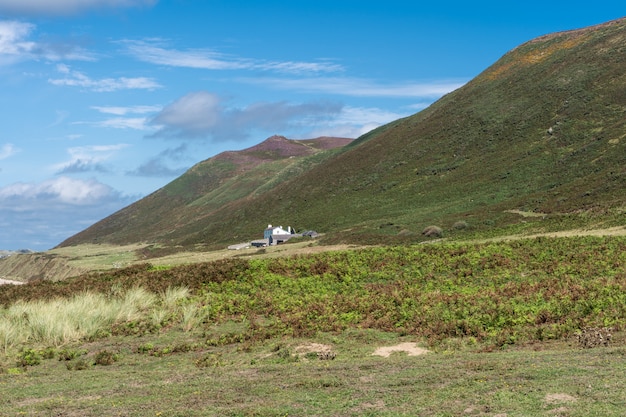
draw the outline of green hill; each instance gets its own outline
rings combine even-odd
[[[272,136],[260,144],[244,150],[224,152],[197,164],[183,175],[157,191],[129,206],[65,241],[59,246],[70,246],[82,243],[121,243],[155,241],[161,241],[163,237],[182,227],[193,227],[199,220],[209,218],[217,211],[239,200],[249,200],[300,174],[331,155],[335,149],[350,143],[353,139],[330,137],[323,137],[307,140],[291,140],[281,136]]]
[[[597,26],[540,37],[515,48],[463,87],[449,94],[422,112],[378,128],[344,147],[323,151],[315,141],[304,142],[270,139],[291,149],[285,153],[259,146],[245,151],[220,155],[197,165],[169,185],[61,243],[61,247],[93,242],[112,243],[153,242],[169,245],[225,244],[258,237],[266,224],[277,223],[324,232],[328,241],[367,242],[385,241],[400,242],[420,240],[423,227],[438,224],[448,233],[455,233],[454,224],[471,226],[462,232],[505,228],[566,227],[588,221],[618,223],[626,205],[626,18]],[[540,213],[540,217],[524,218],[510,211]]]

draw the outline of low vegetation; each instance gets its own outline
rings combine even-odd
[[[360,415],[364,414],[412,415],[418,409],[421,415],[489,414],[489,410],[525,414],[545,413],[561,407],[573,416],[591,412],[618,416],[626,394],[618,383],[624,370],[624,333],[626,319],[626,237],[538,238],[505,242],[447,243],[337,251],[288,257],[260,259],[233,258],[220,261],[158,268],[147,264],[89,274],[59,282],[40,281],[21,286],[0,286],[0,382],[11,395],[0,400],[0,414],[20,410],[31,413],[51,411],[94,415],[116,404],[132,415],[185,413],[189,415],[254,415],[256,409],[267,415]],[[431,352],[419,360],[396,353],[384,362],[370,359],[375,347],[403,341],[417,342]],[[448,395],[480,398],[443,406],[439,395],[428,396],[415,403],[414,388],[428,390],[443,384]],[[583,389],[574,381],[583,364],[613,392],[597,387]],[[138,373],[134,385],[148,387],[146,392],[129,385],[116,392],[109,379],[127,379],[134,368]],[[555,362],[551,348],[567,354],[552,382],[548,377]],[[567,401],[551,403],[547,396],[552,392],[575,397],[576,408]],[[236,380],[251,403],[231,402]],[[30,387],[53,378],[59,382],[44,390]],[[78,400],[62,394],[70,388],[81,393]],[[171,399],[170,405],[154,404],[156,396]],[[299,345],[333,346],[300,351]],[[380,397],[374,396],[373,379],[380,383]],[[155,384],[155,377],[182,383]],[[591,404],[599,395],[607,401],[601,406]],[[271,394],[282,385],[286,396]],[[74,378],[87,386],[75,386]]]

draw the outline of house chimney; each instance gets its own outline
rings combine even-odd
[[[272,226],[271,224],[270,224],[269,223],[267,227],[268,229],[273,227]]]

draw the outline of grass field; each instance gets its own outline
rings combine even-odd
[[[626,236],[541,237],[527,239],[386,247],[322,249],[307,245],[287,245],[263,252],[230,251],[229,258],[205,262],[143,264],[97,272],[57,282],[42,281],[20,286],[0,286],[0,415],[126,416],[405,415],[434,416],[621,416],[626,408],[626,390],[623,383],[626,365]],[[605,337],[585,344],[580,336],[592,328]],[[417,346],[429,352],[419,355],[395,349]],[[386,357],[373,354],[385,347],[395,352]]]
[[[163,346],[163,338],[148,337],[105,340],[81,346],[92,353],[86,356],[91,362],[95,351],[110,350],[119,355],[119,359],[109,366],[91,365],[83,370],[68,369],[68,365],[81,360],[63,361],[53,358],[27,370],[12,368],[0,377],[3,395],[0,399],[0,415],[129,416],[309,416],[319,415],[352,416],[374,415],[393,416],[622,416],[626,405],[626,390],[622,382],[626,369],[626,348],[620,347],[581,350],[564,343],[552,343],[490,353],[464,351],[429,353],[418,357],[396,352],[387,358],[371,355],[377,346],[389,346],[406,339],[393,334],[354,330],[339,334],[320,335],[314,339],[275,340],[249,350],[233,345],[195,351],[159,355],[140,353],[143,345]],[[335,360],[320,360],[309,354],[294,357],[297,348],[310,346],[313,342],[329,346],[336,354]],[[185,334],[169,335],[179,344],[186,340]]]

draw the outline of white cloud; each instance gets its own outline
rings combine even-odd
[[[15,21],[0,21],[0,64],[9,64],[28,56],[35,47],[35,42],[25,40],[34,28],[34,25]]]
[[[94,56],[71,42],[61,41],[36,42],[28,39],[36,27],[32,24],[14,21],[0,21],[0,65],[12,64],[22,60],[43,58],[52,61],[57,61],[62,59],[91,61],[95,60]]]
[[[113,145],[106,145],[84,146],[68,148],[67,151],[70,156],[70,161],[52,166],[57,172],[62,174],[82,172],[93,171],[104,172],[108,171],[103,163],[114,156],[115,154],[129,146],[128,144],[117,144]]]
[[[6,159],[12,156],[18,152],[18,148],[16,148],[13,144],[9,143],[5,144],[0,147],[0,160]]]
[[[312,125],[312,130],[308,133],[308,137],[330,136],[349,137],[356,138],[380,126],[408,115],[388,111],[377,108],[368,108],[344,106],[341,111],[336,117],[325,122],[319,123]]]
[[[207,134],[215,127],[219,120],[220,114],[223,110],[219,106],[220,100],[216,95],[203,91],[187,94],[164,108],[153,120],[153,124],[161,126],[166,130],[174,130],[189,136],[202,136]]]
[[[110,187],[95,180],[78,180],[64,176],[38,183],[16,183],[0,188],[0,218],[3,222],[0,232],[0,249],[11,249],[27,248],[45,251],[88,226],[135,201],[139,196],[125,196]]]
[[[60,86],[69,86],[82,87],[95,92],[110,92],[129,89],[142,89],[153,90],[161,87],[157,82],[150,78],[142,77],[130,78],[126,77],[114,78],[107,78],[96,80],[92,79],[80,72],[71,70],[67,65],[59,64],[56,69],[62,74],[67,75],[67,77],[59,79],[48,79],[49,83]]]
[[[402,114],[377,108],[367,108],[346,106],[338,117],[337,119],[342,122],[350,124],[359,125],[369,123],[373,123],[379,126],[404,117],[408,116],[408,114]]]
[[[114,193],[112,188],[94,180],[80,180],[63,176],[58,178],[45,181],[41,183],[16,183],[0,188],[0,209],[5,210],[9,208],[18,211],[32,208],[33,206],[46,203],[54,203],[66,205],[90,205],[97,204],[102,201],[111,198]]]
[[[123,116],[127,114],[141,114],[152,113],[160,111],[163,108],[160,106],[149,106],[145,105],[143,106],[131,106],[127,107],[117,106],[92,106],[92,108],[102,113]]]
[[[192,49],[181,51],[162,47],[158,40],[154,41],[124,41],[129,53],[142,61],[160,65],[211,70],[258,70],[288,73],[313,73],[342,71],[343,67],[337,64],[325,62],[270,61],[229,56],[209,49]]]
[[[196,138],[211,138],[215,140],[237,140],[245,138],[253,131],[282,131],[292,128],[299,128],[304,125],[314,124],[334,116],[340,112],[342,106],[336,103],[326,102],[293,103],[283,102],[259,102],[241,108],[233,107],[229,108],[223,105],[219,97],[206,91],[201,91],[188,94],[168,105],[150,122],[159,129],[154,136],[166,136]]]
[[[119,116],[98,122],[90,123],[83,122],[83,124],[88,124],[99,127],[121,129],[148,130],[154,130],[154,128],[149,125],[149,117],[121,117],[124,116],[134,114],[140,114],[155,113],[161,110],[162,106],[92,106],[92,109],[104,114]]]
[[[333,77],[321,77],[319,78],[301,78],[295,79],[273,78],[238,78],[239,81],[251,84],[260,84],[278,89],[331,94],[359,97],[384,97],[407,98],[436,98],[448,93],[462,86],[465,82],[455,82],[439,81],[420,83],[409,82],[398,84],[383,84],[364,79]]]
[[[145,130],[151,130],[152,128],[148,126],[149,119],[145,118],[129,118],[119,117],[105,120],[100,122],[94,123],[95,126],[106,128],[122,129]]]
[[[91,9],[112,8],[121,8],[141,6],[151,6],[157,3],[158,0],[0,0],[0,12],[15,14],[40,15],[68,15],[86,11]]]
[[[252,132],[264,132],[269,134],[277,132],[288,135],[297,135],[301,137],[334,136],[358,137],[379,126],[409,115],[410,113],[401,113],[375,108],[346,106],[333,102],[316,102],[300,103],[278,102],[258,102],[241,108],[225,106],[219,97],[206,91],[201,91],[188,94],[168,105],[150,122],[159,129],[154,135],[166,137],[209,138],[218,141],[244,139]]]

